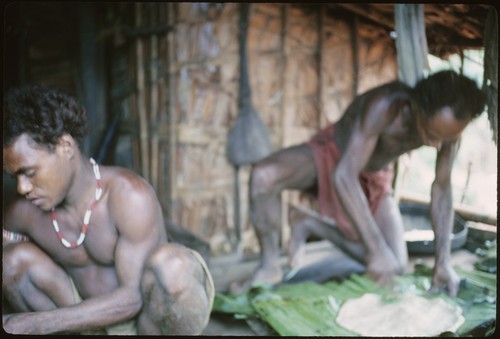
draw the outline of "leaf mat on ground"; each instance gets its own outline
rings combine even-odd
[[[431,285],[431,270],[422,266],[413,273],[398,277],[391,288],[381,288],[366,275],[353,275],[348,279],[341,282],[330,282],[319,284],[312,282],[293,284],[286,284],[275,287],[262,285],[253,288],[245,294],[233,295],[227,295],[217,294],[213,311],[231,313],[240,318],[258,317],[274,329],[279,335],[288,336],[351,336],[356,335],[337,324],[335,320],[342,303],[349,299],[360,297],[366,293],[376,293],[389,300],[402,293],[415,293],[425,297],[439,297],[450,303],[461,307],[466,321],[458,330],[456,334],[461,335],[465,334],[484,323],[496,318],[496,275],[477,271],[468,271],[457,269],[459,276],[465,280],[457,298],[452,298],[444,293],[430,295],[427,291]]]

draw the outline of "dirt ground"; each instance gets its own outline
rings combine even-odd
[[[226,292],[231,281],[243,279],[248,276],[254,271],[258,264],[258,257],[246,258],[241,258],[236,254],[231,254],[223,256],[212,258],[209,266],[213,276],[215,285],[217,291],[222,293]],[[217,314],[213,313],[208,325],[202,335],[213,336],[262,336],[266,331],[251,323],[241,320],[234,319],[232,315]],[[313,277],[318,271],[316,264],[316,269],[310,269],[317,263],[327,263],[345,257],[343,253],[331,243],[326,241],[318,241],[320,242],[308,243],[306,249],[306,255],[303,266],[304,267],[302,276],[304,279],[308,276]],[[460,249],[452,252],[452,265],[461,267],[465,269],[472,269],[474,263],[479,259],[476,255],[465,249]],[[434,256],[410,256],[407,272],[412,272],[416,262],[422,262],[432,267],[434,263]],[[287,257],[283,256],[279,260],[286,272],[287,267]]]

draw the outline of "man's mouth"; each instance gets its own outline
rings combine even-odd
[[[27,199],[36,206],[40,206],[42,203],[42,199],[38,197],[30,197]]]

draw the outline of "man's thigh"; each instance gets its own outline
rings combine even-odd
[[[256,194],[267,192],[279,192],[286,189],[291,189],[302,190],[310,188],[316,184],[317,176],[316,168],[312,152],[309,146],[302,144],[283,149],[276,152],[254,165],[252,171],[250,189]]]

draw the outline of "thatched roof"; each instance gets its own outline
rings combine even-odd
[[[490,6],[482,4],[425,4],[424,7],[427,40],[430,53],[438,57],[445,59],[451,54],[458,53],[464,49],[484,48],[484,33],[487,14]],[[356,3],[336,3],[328,4],[324,4],[334,16],[338,16],[340,11],[347,15],[355,15],[378,25],[390,31],[395,31],[394,14],[394,4]],[[313,8],[319,4],[308,4],[303,6]]]

